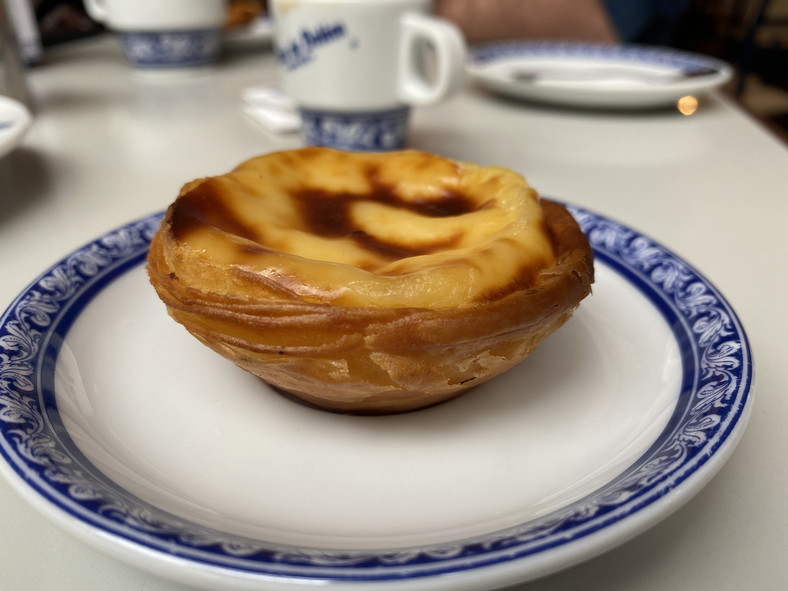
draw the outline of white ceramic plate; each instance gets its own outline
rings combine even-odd
[[[15,100],[5,96],[0,96],[0,157],[5,155],[16,147],[23,138],[30,126],[32,121],[31,115],[27,108],[22,104]]]
[[[601,108],[651,108],[675,105],[679,98],[689,95],[699,95],[722,85],[731,78],[732,68],[722,61],[696,54],[660,47],[625,45],[610,45],[564,42],[512,42],[478,47],[472,53],[468,68],[470,75],[490,90],[513,97],[541,102],[580,107]]]
[[[99,238],[55,264],[17,298],[0,320],[0,469],[17,489],[48,517],[87,543],[146,570],[205,588],[290,590],[324,584],[340,590],[482,590],[532,579],[592,557],[645,530],[687,501],[724,463],[743,432],[750,407],[751,357],[744,331],[724,298],[694,269],[655,242],[604,217],[572,207],[596,251],[597,280],[593,296],[582,303],[572,320],[515,369],[451,402],[417,412],[387,417],[354,417],[326,413],[293,403],[202,346],[169,318],[148,282],[143,261],[161,215],[139,220]]]

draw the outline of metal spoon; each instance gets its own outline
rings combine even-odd
[[[699,66],[675,72],[665,73],[646,72],[641,69],[608,67],[542,68],[513,68],[509,73],[514,80],[522,82],[551,82],[620,81],[618,80],[641,82],[645,84],[669,84],[689,79],[720,73],[717,69],[703,66]]]

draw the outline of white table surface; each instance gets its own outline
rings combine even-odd
[[[784,459],[788,443],[788,364],[785,359],[788,318],[786,311],[788,243],[788,149],[730,102],[716,96],[705,100],[697,113],[687,118],[676,111],[641,113],[591,113],[532,106],[500,99],[473,87],[441,107],[419,108],[414,115],[410,146],[455,158],[509,167],[523,173],[542,193],[591,208],[655,238],[701,270],[720,289],[738,313],[748,333],[755,356],[756,401],[747,432],[727,464],[697,496],[651,530],[595,559],[514,589],[532,591],[575,589],[636,590],[777,590],[788,586],[788,462]],[[19,148],[0,161],[0,303],[4,308],[34,278],[62,256],[111,229],[168,205],[183,182],[199,176],[223,173],[248,156],[301,145],[296,135],[269,135],[240,112],[240,90],[250,85],[277,80],[271,52],[229,55],[215,72],[187,80],[150,80],[132,76],[112,38],[77,43],[54,50],[29,75],[36,106],[35,124]],[[0,588],[19,590],[185,591],[187,587],[132,568],[82,544],[47,521],[4,481],[0,480]]]

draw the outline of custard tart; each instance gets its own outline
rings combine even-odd
[[[195,180],[185,185],[168,209],[148,254],[148,276],[171,317],[207,346],[274,387],[318,408],[347,413],[393,413],[413,410],[448,400],[518,364],[546,337],[562,325],[591,290],[594,277],[592,250],[578,225],[564,206],[539,197],[521,175],[506,169],[456,161],[423,152],[353,153],[315,147],[273,153],[250,159],[227,174]]]

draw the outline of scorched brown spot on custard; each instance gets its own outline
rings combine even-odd
[[[238,236],[248,240],[258,241],[258,232],[246,223],[226,202],[222,194],[209,179],[201,183],[181,197],[176,202],[171,208],[171,217],[170,227],[174,240],[188,240],[189,235],[203,227],[212,227],[224,232]]]

